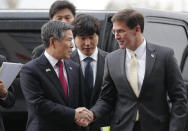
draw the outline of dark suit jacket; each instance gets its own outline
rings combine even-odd
[[[40,57],[33,60],[24,65],[21,71],[20,76],[21,82],[21,86],[28,108],[28,112],[27,131],[79,131],[80,127],[79,127],[74,123],[75,113],[75,108],[79,107],[80,97],[80,70],[80,66],[70,60],[65,60],[64,63],[66,70],[68,79],[69,91],[69,100],[66,99],[63,89],[57,76],[53,68],[45,56],[41,55]]]
[[[136,96],[129,83],[126,74],[125,65],[126,53],[126,49],[120,49],[115,51],[111,53],[107,56],[105,66],[103,86],[100,97],[97,102],[95,106],[91,109],[94,113],[96,118],[97,119],[110,112],[110,110],[114,109],[114,114],[111,121],[111,131],[132,131],[133,128],[137,110],[139,110],[139,118],[141,125],[141,129],[144,131],[183,131],[185,122],[185,117],[187,112],[187,108],[186,104],[187,100],[186,93],[184,85],[180,71],[175,58],[174,57],[174,53],[171,49],[147,43],[146,46],[146,69],[144,78],[143,83],[139,97]],[[169,104],[167,100],[167,93],[169,97],[172,104],[172,108],[170,110]]]
[[[85,85],[85,96],[84,94],[83,98],[85,101],[84,106],[88,107],[86,108],[91,108],[96,102],[99,97],[100,91],[101,91],[103,75],[104,73],[104,68],[105,58],[108,53],[98,48],[98,55],[97,68],[96,79],[95,84],[92,91],[91,97],[87,95],[89,94],[87,89],[88,89]],[[103,126],[104,124],[104,122],[96,122],[92,124],[89,128],[90,128],[89,131],[100,131],[100,126]],[[71,59],[77,63],[80,64],[80,60],[79,55],[77,50],[73,51],[73,52],[71,56]],[[82,78],[84,79],[83,76]],[[103,121],[102,119],[101,121]]]
[[[12,84],[10,88],[9,86],[8,93],[8,94],[5,100],[0,99],[0,104],[2,107],[9,108],[13,106],[15,102],[14,88]],[[0,131],[5,131],[3,123],[3,120],[1,112],[0,113]],[[0,55],[0,64],[1,66],[3,62],[7,60],[6,59],[4,56]]]
[[[38,46],[33,49],[32,54],[32,59],[34,59],[38,57],[44,52],[45,48],[43,44],[42,44]]]

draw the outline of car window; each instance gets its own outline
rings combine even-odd
[[[175,55],[178,61],[179,66],[182,58],[182,55],[187,44],[187,39],[186,32],[183,26],[179,25],[175,25],[162,23],[146,23],[145,32],[144,30],[144,35],[148,41],[153,43],[165,46],[170,47],[175,50]]]
[[[35,31],[29,30],[31,31],[20,31],[22,32],[16,31],[6,31],[0,32],[0,54],[6,56],[7,60],[12,62],[25,63],[31,60],[31,55],[33,48],[40,44],[41,42],[40,35],[40,31]]]

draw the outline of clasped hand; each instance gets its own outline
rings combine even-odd
[[[77,124],[84,127],[88,126],[93,120],[94,118],[93,119],[94,115],[93,117],[93,112],[89,110],[84,107],[80,107],[76,109],[75,112],[75,120],[76,124]]]

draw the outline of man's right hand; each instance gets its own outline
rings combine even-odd
[[[75,122],[79,125],[85,127],[89,125],[93,120],[94,119],[93,114],[93,112],[89,110],[84,107],[81,107],[76,109],[75,118],[76,121]]]

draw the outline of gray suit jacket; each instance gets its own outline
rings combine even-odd
[[[139,110],[139,118],[141,125],[141,129],[144,131],[183,131],[184,127],[187,110],[187,105],[186,107],[187,100],[186,93],[184,85],[180,71],[175,58],[174,57],[174,53],[171,49],[147,43],[146,48],[146,69],[144,78],[143,83],[139,97],[136,96],[129,83],[126,74],[125,65],[126,53],[126,49],[120,49],[115,51],[111,53],[107,56],[105,66],[103,86],[101,94],[95,106],[91,109],[94,113],[96,118],[97,119],[108,113],[114,109],[114,114],[111,121],[111,131],[132,131],[133,128],[137,110]],[[167,95],[168,95],[172,104],[171,110],[167,99]]]
[[[99,95],[101,91],[103,76],[104,72],[104,68],[105,58],[108,53],[98,48],[98,56],[97,67],[97,71],[95,85],[93,88],[92,92],[91,97],[87,95],[89,94],[87,89],[89,88],[85,87],[84,90],[85,88],[85,95],[83,96],[84,106],[88,107],[86,108],[91,108],[96,102],[99,97]],[[95,122],[95,123],[91,125],[89,130],[92,131],[98,131],[100,130],[100,126],[102,126],[107,123],[106,121],[104,122]],[[77,63],[80,64],[80,60],[79,55],[77,50],[76,50],[72,53],[71,58],[72,60]],[[105,121],[107,119],[106,117]],[[103,121],[102,119],[101,121]]]

